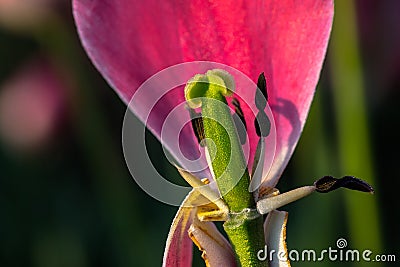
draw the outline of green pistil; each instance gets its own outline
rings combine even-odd
[[[248,190],[250,178],[248,173],[241,146],[233,121],[229,108],[223,95],[217,90],[213,90],[210,85],[210,90],[206,91],[205,97],[203,100],[202,112],[203,116],[203,124],[206,142],[210,155],[215,155],[212,165],[219,189],[230,210],[234,212],[238,212],[244,209],[255,205],[253,197],[249,194]],[[214,141],[214,145],[207,144]]]
[[[255,202],[252,194],[248,191],[250,179],[240,141],[225,96],[230,96],[234,89],[234,81],[230,74],[222,70],[212,70],[203,75],[197,75],[189,81],[185,89],[185,95],[188,105],[192,108],[197,108],[201,107],[203,120],[204,134],[206,138],[206,144],[210,155],[214,155],[211,164],[218,187],[224,200],[228,206],[232,215],[232,220],[236,220],[234,214],[240,214],[245,210],[255,210]],[[264,248],[264,236],[262,224],[262,216],[251,216],[239,221],[227,221],[223,226],[230,239],[237,256],[238,262],[240,266],[265,266],[266,262],[259,261],[256,256],[258,251]]]
[[[220,70],[208,71],[206,75],[197,75],[189,81],[185,89],[185,96],[189,105],[193,108],[201,107],[203,120],[204,133],[209,154],[215,156],[212,162],[213,171],[220,191],[225,201],[232,212],[239,212],[246,208],[255,208],[254,200],[248,190],[250,179],[239,138],[225,97],[227,95],[231,95],[234,88],[233,78],[227,73]],[[227,88],[227,83],[232,88]]]

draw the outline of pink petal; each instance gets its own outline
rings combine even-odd
[[[270,267],[290,267],[290,263],[288,257],[288,252],[286,242],[286,229],[288,214],[289,213],[284,211],[272,210],[268,215],[264,223],[265,241],[269,251],[275,250],[275,252],[270,259],[270,252],[267,256],[268,260],[270,261],[269,264]],[[279,257],[279,253],[286,253]]]
[[[277,135],[277,145],[275,159],[270,173],[266,178],[266,186],[274,187],[291,156],[299,138],[305,122],[319,76],[326,50],[332,23],[333,11],[333,3],[329,0],[324,1],[316,0],[298,1],[281,0],[266,2],[268,12],[264,13],[269,19],[265,27],[264,68],[257,71],[265,70],[270,103],[275,120]]]
[[[176,25],[157,19],[160,14],[171,19],[174,11],[171,4],[155,1],[131,1],[127,0],[117,1],[74,1],[73,6],[75,19],[82,42],[90,58],[108,82],[127,104],[141,84],[158,71],[164,68],[183,61],[178,52],[180,48],[177,44],[178,37],[176,32]],[[138,97],[138,105],[131,105],[131,110],[142,120],[155,136],[161,139],[161,130],[166,117],[175,107],[184,102],[183,87],[179,90],[173,90],[160,99],[154,107],[152,99],[160,97],[154,90],[148,90],[143,93],[143,97]],[[190,161],[201,157],[197,142],[190,125],[186,125],[180,134],[179,145],[182,152]],[[189,119],[188,111],[178,113],[182,116],[176,117],[175,125],[181,125]],[[175,151],[168,148],[174,144],[163,143],[174,156]],[[148,117],[145,113],[150,108],[151,112]],[[169,76],[168,80],[174,82]]]
[[[188,232],[192,239],[199,248],[203,253],[202,256],[205,261],[207,266],[214,267],[227,266],[232,267],[236,267],[236,262],[235,255],[229,242],[225,238],[218,230],[215,225],[211,222],[201,222],[195,219]]]
[[[187,197],[186,197],[178,211],[172,223],[168,236],[164,253],[163,263],[163,267],[190,267],[192,263],[192,241],[189,237],[188,232],[189,228],[192,223],[195,209],[189,207],[190,202],[195,198],[196,191],[191,191]]]
[[[201,249],[206,253],[206,257],[209,264],[211,264],[206,266],[236,266],[235,257],[232,249],[229,243],[217,229],[213,223],[200,222],[195,216],[196,208],[206,200],[198,191],[192,190],[182,203],[174,219],[169,232],[164,253],[163,266],[166,267],[182,267],[191,266],[192,260],[192,238]]]
[[[122,0],[118,1],[104,0],[100,1],[86,0],[74,0],[74,16],[83,45],[97,68],[125,102],[129,100],[141,83],[161,69],[182,62],[197,60],[206,60],[220,62],[239,69],[255,81],[260,73],[264,71],[268,81],[268,91],[277,129],[277,150],[272,170],[266,178],[269,186],[275,186],[293,151],[302,130],[318,79],[325,53],[331,27],[333,12],[333,0],[285,0],[255,1],[224,1],[218,2],[190,1],[158,1],[154,0],[138,1]],[[160,137],[161,124],[166,115],[175,106],[183,101],[183,90],[168,96],[156,106],[154,115],[147,121],[147,125],[157,137]],[[198,158],[198,153],[194,148],[197,144],[189,127],[181,136],[182,151],[191,157]],[[251,154],[255,151],[257,139],[254,132],[253,118],[248,108],[243,107],[248,122]],[[238,88],[239,93],[255,95],[253,88]],[[139,108],[133,107],[133,111],[140,117]]]

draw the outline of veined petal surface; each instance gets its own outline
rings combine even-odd
[[[277,129],[277,148],[274,163],[270,172],[264,179],[267,185],[273,187],[277,182],[291,155],[302,131],[317,82],[325,54],[331,28],[333,12],[333,0],[212,1],[159,1],[153,0],[139,1],[121,0],[117,1],[105,0],[74,0],[73,8],[78,31],[84,47],[97,68],[125,102],[128,102],[139,86],[152,75],[166,67],[179,63],[196,60],[214,61],[229,65],[243,72],[255,81],[261,72],[265,72],[270,102]],[[155,108],[147,123],[147,127],[159,138],[162,121],[171,109],[183,101],[183,90],[166,96]],[[192,157],[198,156],[198,152],[193,147],[197,145],[193,132],[188,128],[181,133],[182,150]],[[253,124],[254,116],[244,104],[243,111],[247,120],[251,155],[255,152],[257,141]],[[254,95],[254,88],[238,88],[238,93]],[[133,112],[139,115],[140,107],[133,107]]]

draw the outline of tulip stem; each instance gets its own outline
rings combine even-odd
[[[204,76],[198,76],[188,83],[186,94],[188,102],[191,102],[190,95],[201,98],[200,102],[198,98],[188,105],[195,103],[197,107],[201,106],[205,139],[210,156],[212,160],[211,164],[217,184],[223,199],[226,203],[229,209],[231,215],[229,220],[224,224],[224,228],[230,240],[237,257],[238,266],[267,266],[266,262],[260,261],[257,257],[257,252],[263,249],[265,244],[264,237],[262,216],[255,211],[255,202],[253,196],[249,191],[250,178],[240,141],[235,127],[229,107],[224,96],[230,93],[225,84],[230,84],[226,76],[220,76],[209,72]],[[189,90],[196,90],[196,82],[201,83],[196,91]]]

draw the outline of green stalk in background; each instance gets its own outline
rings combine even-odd
[[[362,178],[375,187],[376,191],[376,196],[361,194],[345,194],[349,234],[349,247],[356,249],[371,249],[374,254],[382,252],[378,206],[378,200],[379,190],[376,186],[372,156],[371,158],[370,139],[368,133],[367,113],[365,101],[364,88],[360,58],[354,2],[355,1],[336,1],[336,15],[333,28],[329,54],[328,54],[331,66],[332,75],[333,97],[338,135],[338,147],[339,165],[342,172]]]
[[[103,110],[97,98],[92,94],[91,89],[94,85],[90,80],[91,74],[86,71],[82,53],[79,49],[78,39],[60,17],[53,17],[46,27],[39,28],[33,35],[44,51],[50,55],[52,59],[66,67],[74,79],[70,87],[76,90],[69,92],[69,107],[74,124],[79,144],[82,148],[90,174],[96,178],[92,182],[99,202],[104,213],[102,219],[113,228],[115,245],[119,247],[113,252],[118,252],[116,259],[121,259],[117,264],[124,265],[141,264],[139,259],[131,252],[139,249],[149,236],[136,234],[135,238],[126,233],[133,233],[132,229],[142,227],[136,213],[139,209],[130,188],[126,185],[132,182],[121,167],[121,163],[111,142],[112,136],[104,120]]]
[[[303,204],[293,207],[293,212],[289,211],[288,229],[293,229],[288,237],[287,243],[293,248],[302,248],[306,249],[310,246],[317,251],[321,251],[329,246],[335,246],[335,242],[340,236],[336,233],[341,230],[339,226],[341,210],[337,209],[341,196],[338,192],[333,194],[313,195],[301,200]],[[315,178],[322,177],[328,173],[333,169],[334,165],[333,161],[334,157],[326,132],[327,126],[323,118],[324,108],[322,95],[324,88],[317,88],[303,133],[291,163],[294,171],[293,180],[290,187],[300,184],[306,184],[312,182]],[[326,260],[322,262],[308,262],[307,265],[316,266],[337,266],[336,262]],[[301,216],[296,216],[296,213],[301,214]],[[312,229],[312,237],[309,236]]]

